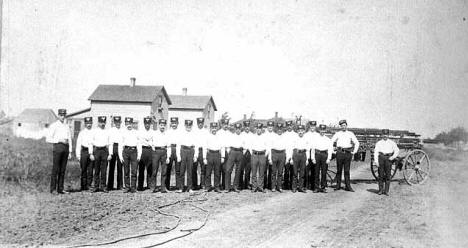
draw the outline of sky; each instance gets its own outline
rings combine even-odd
[[[218,108],[217,118],[227,111],[234,121],[254,112],[257,118],[270,118],[276,112],[285,117],[300,115],[327,124],[346,118],[350,127],[368,127],[412,130],[426,137],[457,126],[468,126],[468,1],[410,1],[320,0],[316,1],[294,0],[152,0],[131,1],[117,0],[4,0],[2,20],[0,107],[9,115],[18,115],[24,108],[37,107],[55,109],[65,107],[71,112],[90,107],[88,98],[98,84],[129,84],[129,77],[136,77],[136,85],[164,85],[169,94],[181,94],[183,86],[188,88],[188,94],[213,96]]]

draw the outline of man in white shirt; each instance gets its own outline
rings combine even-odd
[[[66,193],[64,190],[64,179],[67,162],[71,157],[72,151],[72,137],[71,132],[69,126],[65,123],[66,109],[58,109],[58,120],[51,125],[49,129],[49,134],[47,140],[49,143],[53,143],[53,164],[51,174],[50,192],[53,194],[62,194]]]
[[[117,167],[117,190],[121,190],[123,187],[123,167],[119,155],[118,150],[118,146],[121,141],[122,137],[122,133],[123,129],[121,129],[121,116],[113,116],[113,120],[114,126],[110,128],[109,132],[110,134],[110,138],[111,148],[113,151],[111,159],[109,162],[108,188],[109,191],[114,189],[114,176],[115,170]]]
[[[89,190],[92,183],[93,174],[92,162],[90,159],[89,147],[91,142],[92,134],[92,117],[85,117],[84,119],[85,129],[81,130],[78,136],[76,143],[76,149],[75,153],[77,157],[80,162],[81,172],[81,191]]]
[[[271,174],[271,189],[273,192],[277,191],[282,193],[283,177],[283,171],[287,156],[286,153],[286,149],[289,149],[287,137],[283,135],[284,124],[279,122],[275,125],[277,126],[277,131],[274,138],[270,139],[271,157],[272,167]]]
[[[142,154],[139,163],[138,182],[137,191],[141,191],[145,190],[144,183],[145,179],[144,175],[146,169],[146,179],[148,189],[149,187],[149,182],[151,177],[152,169],[152,144],[153,130],[151,129],[152,117],[143,117],[144,128],[138,132],[138,136],[139,142],[142,147]]]
[[[106,121],[106,116],[98,116],[98,127],[92,133],[92,138],[89,144],[89,150],[94,152],[90,155],[90,159],[95,162],[95,172],[94,176],[95,184],[94,182],[95,187],[94,192],[108,192],[106,184],[107,174],[107,162],[112,158],[113,149],[110,149],[110,140],[109,131],[105,129]]]
[[[309,149],[311,149],[311,145],[308,139],[304,136],[305,132],[305,125],[299,124],[297,128],[298,135],[292,140],[292,147],[289,149],[293,149],[292,154],[293,174],[292,191],[294,194],[297,190],[304,193],[307,191],[304,187],[304,180],[305,174],[306,164],[309,158]]]
[[[287,157],[285,166],[284,171],[284,183],[283,188],[286,189],[292,189],[293,174],[293,167],[291,163],[291,157]],[[285,137],[291,142],[291,140],[295,139],[297,135],[293,130],[293,123],[290,119],[285,122],[285,127],[286,131],[282,134]]]
[[[159,122],[159,130],[154,130],[152,133],[152,146],[153,150],[152,155],[152,166],[153,170],[151,175],[152,175],[151,179],[149,184],[152,189],[153,187],[153,193],[157,193],[157,175],[159,167],[161,167],[161,193],[167,193],[167,189],[165,184],[165,180],[167,172],[167,164],[169,163],[170,151],[168,148],[170,145],[170,141],[166,131],[166,127],[167,121],[164,119],[159,119],[158,124]]]
[[[206,139],[206,137],[209,133],[204,127],[204,123],[205,119],[203,117],[199,117],[196,119],[197,123],[197,129],[193,130],[195,137],[196,135],[196,141],[201,144],[198,144],[198,151],[194,151],[197,153],[196,158],[197,156],[197,160],[194,164],[192,170],[192,188],[194,189],[198,189],[199,187],[203,190],[205,185],[204,177],[205,179],[206,169],[206,165],[204,164],[203,147],[202,141]],[[198,185],[198,167],[200,167],[200,185]]]
[[[179,181],[179,188],[177,193],[182,193],[184,188],[185,178],[186,178],[185,174],[187,171],[187,183],[186,181],[187,188],[187,192],[192,193],[192,167],[194,162],[196,162],[196,157],[194,156],[195,150],[198,149],[196,140],[192,130],[193,120],[185,120],[185,132],[181,133],[178,139],[180,142],[178,147],[178,152],[180,155],[180,175],[178,179]]]
[[[239,186],[241,168],[241,164],[245,150],[244,149],[245,146],[243,137],[241,135],[242,129],[242,125],[239,123],[235,123],[234,127],[236,133],[228,135],[228,139],[224,141],[227,142],[226,146],[228,150],[228,159],[226,165],[226,176],[225,174],[226,182],[225,189],[226,193],[232,191],[236,192],[240,192],[240,184]],[[234,184],[232,188],[231,184],[231,175],[234,168],[235,164],[235,171]]]
[[[315,184],[314,189],[314,193],[321,192],[326,193],[328,164],[330,163],[333,151],[333,144],[330,139],[325,134],[327,128],[326,125],[321,124],[319,127],[319,132],[320,132],[319,136],[312,140],[312,161],[315,165],[314,176],[314,182]]]
[[[182,131],[178,129],[179,123],[178,117],[170,117],[170,128],[166,131],[169,138],[170,144],[170,152],[169,163],[166,169],[166,176],[165,181],[166,189],[170,190],[170,185],[172,169],[174,166],[175,176],[176,188],[179,188],[178,181],[180,174],[180,159],[179,155],[177,151],[179,145],[180,147],[179,141],[177,140],[180,135],[178,134]]]
[[[273,121],[267,121],[267,127],[265,132],[261,137],[265,139],[267,143],[268,144],[272,144],[271,143],[277,136],[275,132],[274,133],[275,122]],[[266,161],[265,171],[264,178],[264,184],[266,189],[272,189],[272,163],[271,159]]]
[[[311,158],[313,158],[312,157],[312,149],[308,151],[309,153],[309,157],[310,159],[307,161],[305,179],[305,184],[304,186],[308,189],[315,189],[314,186],[315,162],[314,164]],[[310,130],[303,135],[309,140],[309,141],[312,145],[314,139],[316,139],[319,135],[317,131],[317,122],[315,121],[309,121],[308,123],[309,129],[307,130]]]
[[[229,129],[229,119],[221,119],[220,121],[221,125],[221,129],[217,132],[217,136],[226,144],[229,138],[232,133]],[[225,158],[224,163],[221,164],[221,188],[225,189],[226,187],[226,169],[228,157],[228,149],[225,149],[225,153],[224,156]]]
[[[390,185],[391,175],[391,170],[393,162],[399,153],[399,149],[397,145],[393,140],[389,139],[389,129],[382,129],[382,139],[377,142],[374,149],[374,156],[375,162],[378,168],[378,178],[379,188],[378,195],[384,194],[388,196],[389,189]]]
[[[136,185],[138,162],[140,159],[142,151],[141,144],[139,143],[137,131],[133,129],[133,118],[129,117],[125,117],[125,123],[127,130],[122,131],[122,139],[120,144],[119,142],[119,156],[124,167],[124,182],[126,189],[127,187],[126,193],[136,193]]]
[[[248,189],[252,186],[250,185],[251,163],[251,154],[249,150],[245,148],[245,152],[243,156],[242,164],[241,168],[240,185],[240,189]],[[243,127],[244,125],[243,133],[241,133],[242,138],[244,141],[249,140],[252,134],[250,130],[251,126],[249,125],[251,124],[249,120],[245,120],[247,121],[243,121]]]
[[[359,147],[359,142],[353,132],[347,130],[347,120],[340,120],[339,124],[342,130],[335,133],[332,138],[332,143],[336,142],[337,148],[336,156],[337,170],[336,178],[337,182],[335,190],[341,190],[341,178],[343,169],[344,169],[345,185],[345,190],[347,191],[354,192],[350,184],[350,165],[354,154],[358,151]]]
[[[218,123],[213,121],[210,125],[210,133],[205,138],[204,150],[205,152],[205,159],[204,163],[206,164],[206,175],[204,179],[205,181],[205,191],[212,191],[211,177],[211,173],[214,171],[214,188],[215,192],[219,193],[221,192],[220,187],[221,165],[224,161],[224,152],[225,148],[223,143],[216,134],[218,129]]]
[[[261,192],[266,193],[266,190],[264,188],[264,175],[266,163],[267,159],[269,159],[269,152],[270,150],[269,145],[265,139],[261,136],[263,132],[262,127],[263,129],[263,123],[257,123],[256,128],[256,134],[251,136],[246,145],[251,151],[251,160],[252,172],[251,176],[252,188],[252,192]]]

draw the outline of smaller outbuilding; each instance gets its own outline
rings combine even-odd
[[[58,119],[57,115],[55,113],[52,109],[30,108],[27,108],[22,111],[13,121],[13,131],[16,136],[25,138],[40,139],[45,136],[50,125]]]

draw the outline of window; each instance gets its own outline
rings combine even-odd
[[[44,126],[46,128],[50,127],[48,126],[50,125],[46,123]]]
[[[20,123],[18,123],[18,127],[21,127],[22,124]]]

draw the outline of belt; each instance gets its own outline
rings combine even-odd
[[[336,150],[347,153],[351,153],[352,148],[346,148],[338,147],[338,149]]]
[[[172,144],[169,146],[173,147],[176,147],[176,144]]]
[[[255,155],[265,155],[265,151],[260,151],[252,150],[252,154]]]
[[[95,146],[94,148],[98,150],[107,149],[107,146]]]
[[[190,146],[181,145],[181,148],[184,149],[194,149],[192,148],[194,147]]]
[[[316,150],[315,153],[328,154],[328,150]]]
[[[308,150],[304,149],[296,149],[296,152],[299,153],[304,153]]]
[[[230,147],[231,150],[236,151],[242,151],[242,148],[232,147]]]
[[[82,146],[81,145],[81,149],[84,150],[88,151],[88,147]]]
[[[157,146],[156,145],[155,150],[164,150],[168,147],[164,146]]]
[[[206,150],[210,153],[218,153],[221,151],[219,150],[214,150],[208,149]]]
[[[281,150],[272,149],[271,148],[272,152],[278,153],[282,153],[285,152],[285,149]]]
[[[67,143],[59,142],[55,144],[59,144],[67,146],[70,144]]]
[[[129,149],[133,150],[137,148],[136,146],[124,146],[124,149]]]
[[[385,153],[379,152],[379,155],[386,156],[391,156],[394,154],[392,153]]]
[[[152,147],[150,146],[142,146],[143,149],[152,149]]]
[[[114,142],[113,145],[115,146],[119,144]]]

